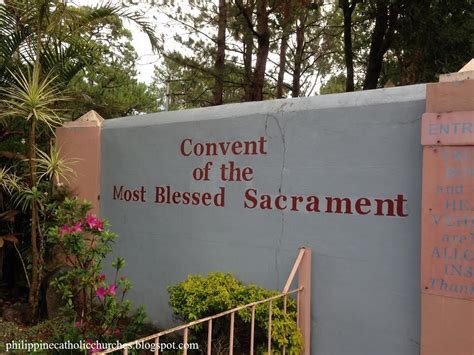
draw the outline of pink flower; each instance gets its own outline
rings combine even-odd
[[[101,287],[97,289],[95,293],[101,301],[103,301],[105,297],[108,293],[108,290],[103,287]]]
[[[115,296],[116,294],[116,286],[117,285],[113,284],[109,286],[107,293],[110,295]]]
[[[87,224],[90,229],[99,231],[103,231],[103,221],[100,219],[96,217],[91,214],[88,214],[86,218],[86,222]]]
[[[81,326],[81,322],[80,321],[76,321],[74,324],[74,325],[76,328],[80,328]]]
[[[116,336],[120,336],[121,332],[119,328],[116,328],[114,331],[114,335]]]
[[[82,227],[81,222],[77,222],[74,226],[70,227],[66,225],[61,226],[59,230],[61,236],[64,236],[65,234],[69,234],[83,231]]]
[[[117,285],[113,284],[108,287],[109,288],[100,287],[96,290],[95,294],[97,295],[100,300],[104,300],[105,296],[109,295],[114,296],[116,295],[116,286]]]
[[[81,232],[83,231],[82,227],[81,222],[77,222],[74,226],[70,228],[70,232],[72,233]]]
[[[101,281],[105,280],[106,279],[106,275],[104,274],[100,274],[99,279]]]

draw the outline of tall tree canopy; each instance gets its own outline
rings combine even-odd
[[[170,107],[175,108],[214,105],[231,102],[314,95],[318,90],[322,93],[373,89],[384,86],[386,82],[402,85],[436,80],[440,73],[456,71],[472,57],[474,32],[471,0],[332,0],[324,2],[315,0],[186,0],[179,7],[175,1],[164,0],[155,6],[171,21],[172,26],[163,31],[164,35],[177,24],[186,30],[174,37],[176,46],[170,51],[163,37],[161,50],[165,59],[157,66],[154,83],[161,95],[177,105]],[[187,83],[193,83],[193,87],[186,89]]]

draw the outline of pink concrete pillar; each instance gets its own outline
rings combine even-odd
[[[57,129],[56,134],[56,141],[59,148],[61,156],[66,159],[70,159],[74,161],[70,166],[75,172],[74,175],[68,177],[68,185],[72,193],[80,199],[85,199],[92,203],[94,213],[99,214],[100,185],[101,151],[101,125],[104,119],[94,111],[90,111],[76,120],[71,122],[67,122],[64,126]]]
[[[298,325],[302,333],[304,344],[304,348],[303,355],[311,355],[311,276],[312,267],[311,254],[312,252],[310,248],[303,248],[305,252],[299,266],[298,273],[298,288],[302,288],[299,297],[299,323]]]
[[[474,80],[459,81],[431,84],[427,85],[426,110],[422,122],[423,166],[421,268],[421,355],[474,355]]]

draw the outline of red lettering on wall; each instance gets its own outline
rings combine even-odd
[[[184,156],[217,156],[240,155],[267,155],[267,148],[266,146],[268,142],[266,138],[262,136],[257,140],[240,140],[220,142],[193,142],[193,140],[189,138],[183,139],[180,145],[180,153]]]
[[[133,202],[145,202],[145,197],[146,191],[144,187],[143,186],[139,188],[135,189],[129,189],[125,187],[122,185],[118,188],[115,184],[113,187],[113,199],[116,200],[120,200],[128,202],[130,201]]]

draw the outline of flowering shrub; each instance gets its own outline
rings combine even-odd
[[[115,270],[114,278],[110,280],[102,272],[104,258],[112,251],[112,244],[118,236],[107,229],[107,223],[90,213],[91,205],[87,203],[81,203],[74,199],[67,199],[52,210],[56,226],[49,229],[48,236],[48,242],[58,246],[65,257],[69,267],[68,271],[56,278],[53,282],[57,287],[66,304],[63,310],[66,317],[66,329],[63,340],[92,342],[99,341],[103,342],[126,341],[134,338],[144,324],[145,318],[144,310],[140,306],[132,315],[131,302],[125,299],[125,294],[131,289],[131,283],[124,276],[120,276],[120,271],[126,263],[123,258],[117,257],[112,264]]]

